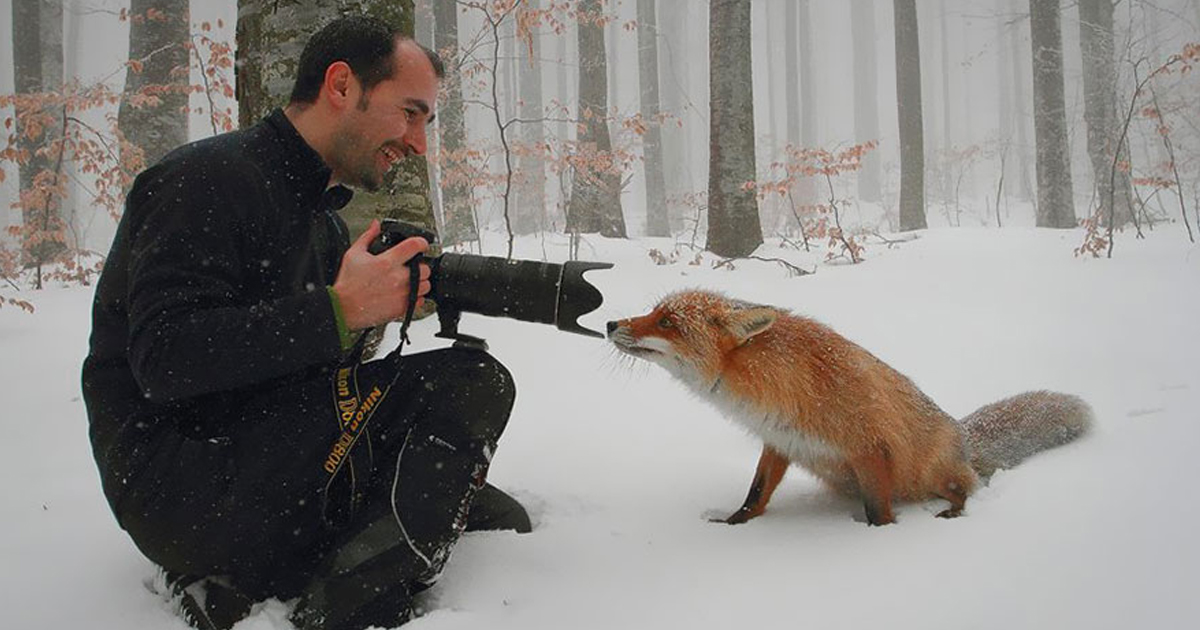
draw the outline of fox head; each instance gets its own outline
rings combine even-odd
[[[608,337],[619,350],[627,354],[652,361],[693,385],[710,386],[719,378],[724,357],[771,327],[780,315],[779,309],[731,299],[716,293],[694,290],[668,295],[647,315],[607,322]]]

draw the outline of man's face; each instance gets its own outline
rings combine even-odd
[[[380,82],[365,93],[361,92],[356,105],[345,110],[335,137],[331,166],[334,170],[334,178],[342,183],[374,191],[381,187],[386,173],[400,160],[410,155],[423,155],[426,150],[426,125],[433,121],[438,81],[431,64],[423,51],[412,40],[398,43],[394,55],[394,71],[391,77]]]

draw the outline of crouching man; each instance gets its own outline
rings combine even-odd
[[[162,567],[190,622],[201,628],[227,628],[246,615],[252,602],[270,597],[299,598],[293,620],[298,627],[334,630],[397,626],[412,615],[412,595],[435,581],[463,529],[530,529],[521,504],[483,480],[508,419],[516,391],[509,371],[483,351],[450,349],[406,356],[400,364],[369,362],[348,373],[347,354],[362,330],[403,318],[414,292],[417,300],[430,289],[426,265],[414,277],[407,263],[429,245],[414,237],[376,256],[366,250],[380,229],[374,224],[352,244],[338,212],[353,195],[347,185],[375,190],[398,159],[426,152],[425,126],[433,119],[442,65],[437,55],[373,18],[349,17],[333,21],[312,37],[300,57],[291,102],[253,127],[185,145],[139,175],[132,189],[96,293],[89,354],[83,366],[83,388],[94,455],[107,499],[118,521],[146,557]],[[369,426],[355,426],[353,447],[343,437],[354,411],[377,386],[388,394],[372,398]]]

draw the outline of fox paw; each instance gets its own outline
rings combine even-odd
[[[740,509],[726,518],[710,518],[708,522],[717,523],[722,523],[732,525],[744,523],[759,515],[748,510]]]

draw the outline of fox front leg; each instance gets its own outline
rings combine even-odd
[[[742,506],[735,512],[725,519],[712,519],[712,522],[723,522],[729,524],[739,524],[744,523],[762,514],[784,475],[790,463],[788,459],[768,446],[764,445],[750,489]]]
[[[894,483],[890,453],[884,448],[878,452],[866,454],[852,460],[851,464],[857,479],[864,502],[866,516],[869,525],[876,526],[891,524],[896,521],[892,508],[892,499]]]

